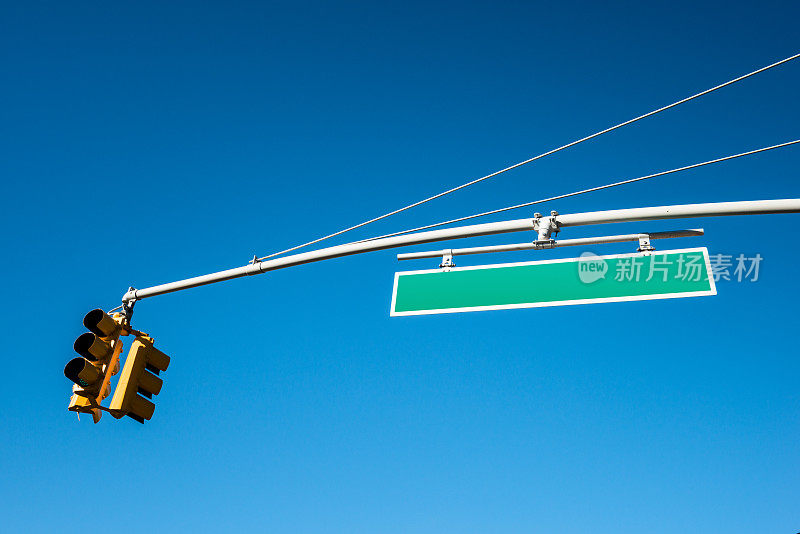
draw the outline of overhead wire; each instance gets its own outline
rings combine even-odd
[[[413,208],[517,168],[605,134],[695,99],[713,92],[770,69],[778,66],[800,57],[799,53],[786,58],[733,79],[667,105],[566,144],[486,175],[413,203],[360,223],[313,240],[255,259],[255,261],[260,261],[300,249],[343,234]]]
[[[426,230],[459,222],[543,203],[628,184],[713,164],[788,146],[800,143],[800,139],[791,141],[731,155],[672,169],[590,188],[528,202],[458,218],[427,225],[357,241],[354,243],[360,243]]]

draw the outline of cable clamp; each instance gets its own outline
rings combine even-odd
[[[537,240],[533,242],[534,248],[535,250],[548,249],[556,248],[556,240],[552,239],[546,240]]]
[[[547,242],[554,241],[550,238],[554,234],[558,234],[560,230],[559,224],[557,220],[558,212],[553,210],[549,217],[542,217],[541,213],[534,213],[533,228],[537,233],[537,238],[533,243]]]

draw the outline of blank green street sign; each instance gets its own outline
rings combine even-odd
[[[448,271],[437,269],[396,273],[390,315],[398,316],[581,304],[715,295],[716,291],[707,248],[697,248],[654,252],[599,256],[587,252],[578,258],[454,268]]]

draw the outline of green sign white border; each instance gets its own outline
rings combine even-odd
[[[468,307],[396,312],[395,308],[399,276],[405,275],[435,273],[443,272],[441,268],[424,270],[395,272],[390,311],[390,317],[451,313],[545,307],[588,304],[612,302],[621,302],[678,298],[716,295],[717,291],[707,247],[692,248],[647,252],[640,252],[599,256],[592,256],[593,260],[601,260],[635,257],[643,257],[651,255],[702,252],[705,260],[706,271],[709,276],[710,290],[700,291],[644,295],[556,301]],[[585,258],[577,258],[558,259],[459,267],[452,267],[450,271],[461,271],[519,266],[577,262]]]

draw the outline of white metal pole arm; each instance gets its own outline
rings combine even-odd
[[[523,231],[533,231],[533,218],[479,224],[411,234],[358,243],[350,243],[277,258],[227,270],[143,289],[131,290],[124,295],[123,301],[137,300],[180,290],[251,275],[254,275],[273,270],[355,254],[424,243],[460,238]]]
[[[132,289],[123,296],[124,303],[181,290],[307,263],[367,252],[452,239],[534,230],[534,218],[512,220],[436,230],[355,243],[350,243],[277,258],[223,271],[142,289]],[[560,227],[666,219],[737,215],[750,215],[800,212],[800,199],[782,199],[681,205],[626,209],[552,216],[556,225]]]
[[[621,222],[630,222],[682,218],[691,218],[711,216],[755,215],[763,214],[794,213],[800,212],[800,199],[782,199],[776,200],[741,201],[714,203],[690,204],[613,210],[562,215],[557,216],[558,227],[564,227],[601,224]]]

